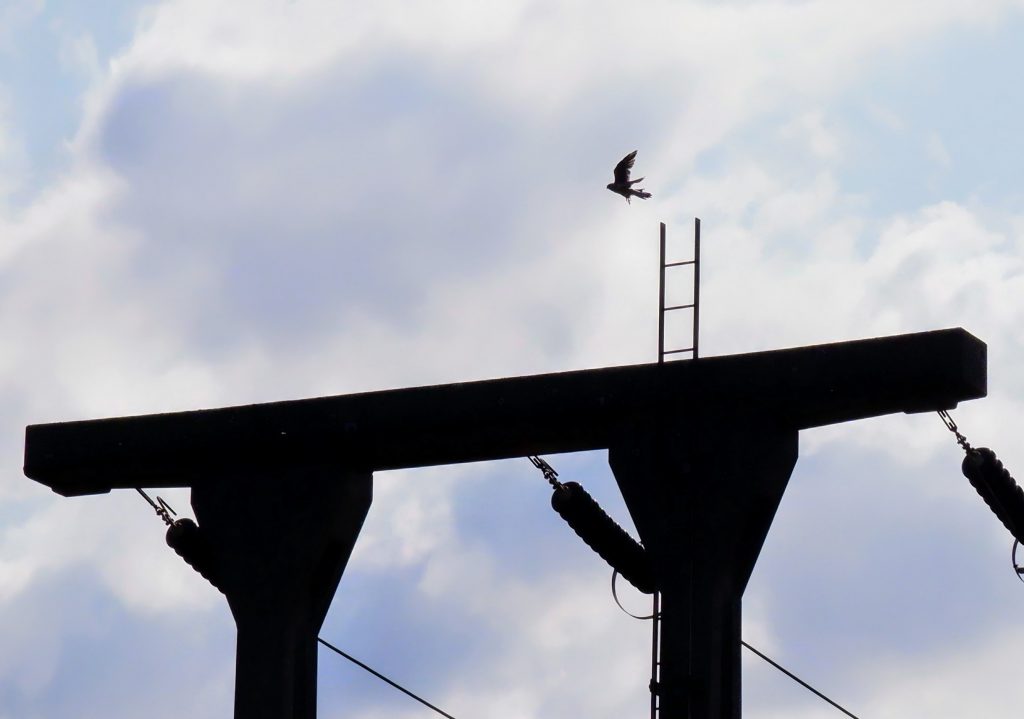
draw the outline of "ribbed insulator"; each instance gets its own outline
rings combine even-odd
[[[649,594],[655,591],[656,583],[652,566],[645,549],[614,521],[582,486],[575,482],[568,482],[555,487],[551,501],[552,506],[584,541],[621,575],[642,592]]]
[[[998,459],[993,451],[987,448],[974,448],[968,452],[962,464],[962,471],[986,503],[1018,542],[1024,543],[1024,492]]]
[[[167,528],[166,543],[180,556],[216,588],[222,591],[211,558],[208,546],[198,526],[193,520],[186,518],[180,518]]]

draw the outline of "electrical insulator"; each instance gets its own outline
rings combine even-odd
[[[207,543],[198,526],[192,519],[182,518],[175,521],[168,527],[166,535],[166,543],[180,556],[216,588],[222,592]]]
[[[584,541],[621,575],[643,593],[651,594],[657,589],[653,569],[645,549],[614,521],[582,486],[575,482],[556,484],[551,500],[552,506]]]
[[[967,452],[962,464],[962,471],[983,499],[1017,541],[1024,543],[1024,492],[1003,465],[992,450],[985,448],[974,448]]]

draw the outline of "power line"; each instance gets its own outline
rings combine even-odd
[[[318,636],[318,642],[413,699],[448,719],[456,719],[449,714],[360,661]],[[741,640],[742,645],[771,665],[852,719],[859,718],[746,642]],[[169,517],[177,513],[159,496],[155,502],[140,488],[136,488],[137,492],[153,507],[159,517],[170,526],[174,523]],[[535,465],[545,471],[545,476],[557,487],[557,473],[545,461],[531,457]],[[651,617],[633,617],[639,619],[649,619],[657,616],[657,608]],[[613,597],[615,593],[615,573],[613,573],[612,586]]]
[[[584,541],[613,566],[612,595],[615,602],[623,612],[637,620],[653,620],[655,624],[653,639],[653,666],[652,687],[656,685],[658,670],[658,635],[657,623],[660,619],[657,589],[654,590],[655,608],[652,614],[644,616],[634,615],[623,607],[617,596],[616,579],[621,572],[619,563],[627,556],[638,554],[642,557],[646,554],[646,550],[615,524],[578,484],[573,482],[563,484],[557,479],[558,473],[544,460],[538,456],[528,456],[531,463],[541,471],[555,490],[552,505]],[[792,679],[853,719],[859,718],[741,639],[741,644]],[[611,543],[600,537],[621,533],[625,540],[616,539],[615,547],[623,541],[629,545],[629,552],[623,551],[614,552],[603,551],[598,546],[607,548]],[[569,491],[568,498],[586,498],[586,503],[577,502],[577,507],[570,513],[566,504],[558,505],[559,493]],[[652,689],[652,716],[658,713],[656,694]],[[664,224],[662,224],[662,262],[664,266]],[[947,425],[955,431],[955,426],[950,419]],[[632,583],[639,587],[635,579],[627,576]],[[641,566],[640,562],[632,560],[633,565]],[[699,233],[697,250],[699,258]],[[699,219],[696,226],[699,232]],[[694,341],[696,347],[696,335]]]
[[[741,644],[749,650],[780,671],[807,689],[845,714],[853,719],[859,718],[797,676],[746,642],[741,640]]]
[[[454,719],[454,717],[428,702],[365,664],[319,637],[318,641],[325,646],[351,662],[402,692],[448,719]]]
[[[377,671],[321,638],[318,637],[318,641],[325,646],[356,665],[448,719],[455,718],[413,693]],[[858,717],[818,690],[746,642],[741,640],[742,645],[771,665],[852,719],[859,719]]]

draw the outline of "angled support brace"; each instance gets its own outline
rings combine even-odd
[[[660,684],[660,716],[664,719],[740,719],[741,598],[797,458],[797,431],[736,418],[732,423],[717,419],[703,425],[697,416],[684,421],[641,422],[626,428],[610,448],[609,461],[640,536],[651,555],[661,595]]]
[[[330,465],[284,465],[260,471],[225,472],[224,481],[193,488],[192,505],[200,525],[221,590],[225,593],[237,627],[235,698],[234,719],[316,719],[317,637],[372,500],[372,473],[345,471]]]

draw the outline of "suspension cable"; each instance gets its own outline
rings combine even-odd
[[[741,640],[741,644],[746,648],[771,665],[837,709],[853,719],[859,719],[856,716],[815,688],[746,642]]]
[[[454,717],[362,662],[318,636],[317,641],[344,658],[447,719],[455,719]],[[780,671],[837,709],[853,719],[859,718],[800,678],[746,642],[741,640],[743,646]],[[178,515],[159,495],[155,501],[139,487],[135,489],[152,506],[156,514],[170,527],[175,523],[169,517]],[[545,460],[531,455],[530,459],[534,466],[541,470],[548,481],[556,489],[563,485],[557,480],[558,474]],[[655,608],[650,616],[633,615],[622,607],[616,595],[615,587],[616,569],[612,577],[612,593],[620,609],[636,619],[661,619],[655,591]],[[970,452],[970,447],[956,429],[956,425],[948,415],[940,412],[940,416],[950,429],[956,434],[961,445]],[[652,712],[657,712],[656,697],[652,699]],[[656,667],[657,657],[653,661]]]
[[[318,642],[391,686],[400,691],[448,719],[455,719],[450,715],[377,671],[331,644],[322,638],[318,636]]]
[[[659,637],[658,628],[661,618],[659,591],[655,588],[653,592],[653,609],[651,615],[636,615],[626,609],[621,603],[617,595],[616,580],[620,572],[614,563],[611,584],[613,598],[620,609],[632,618],[639,620],[653,620],[654,625],[652,647],[652,677],[651,681],[652,699],[651,709],[652,719],[658,715],[658,678],[660,663],[658,641]],[[853,719],[859,719],[840,705],[782,666],[746,642],[741,640],[743,646],[804,687]],[[538,456],[528,456],[532,464],[543,472],[544,476],[556,491],[576,484],[574,483],[563,484],[557,480],[558,474],[547,462]],[[947,414],[944,422],[948,419],[950,428],[955,432],[957,428]],[[638,550],[645,554],[646,550],[638,544]],[[963,438],[957,433],[958,438]]]
[[[448,719],[456,719],[450,715],[371,667],[360,661],[318,636],[316,641],[388,684]],[[170,535],[176,525],[175,521],[169,517],[178,515],[167,502],[157,495],[155,502],[142,488],[136,488],[137,492],[151,505],[157,514],[169,527],[168,534]],[[201,572],[216,588],[220,589],[208,573]],[[187,522],[198,531],[198,527],[190,520],[178,520],[177,524]],[[195,569],[200,570],[193,562],[189,562]]]

